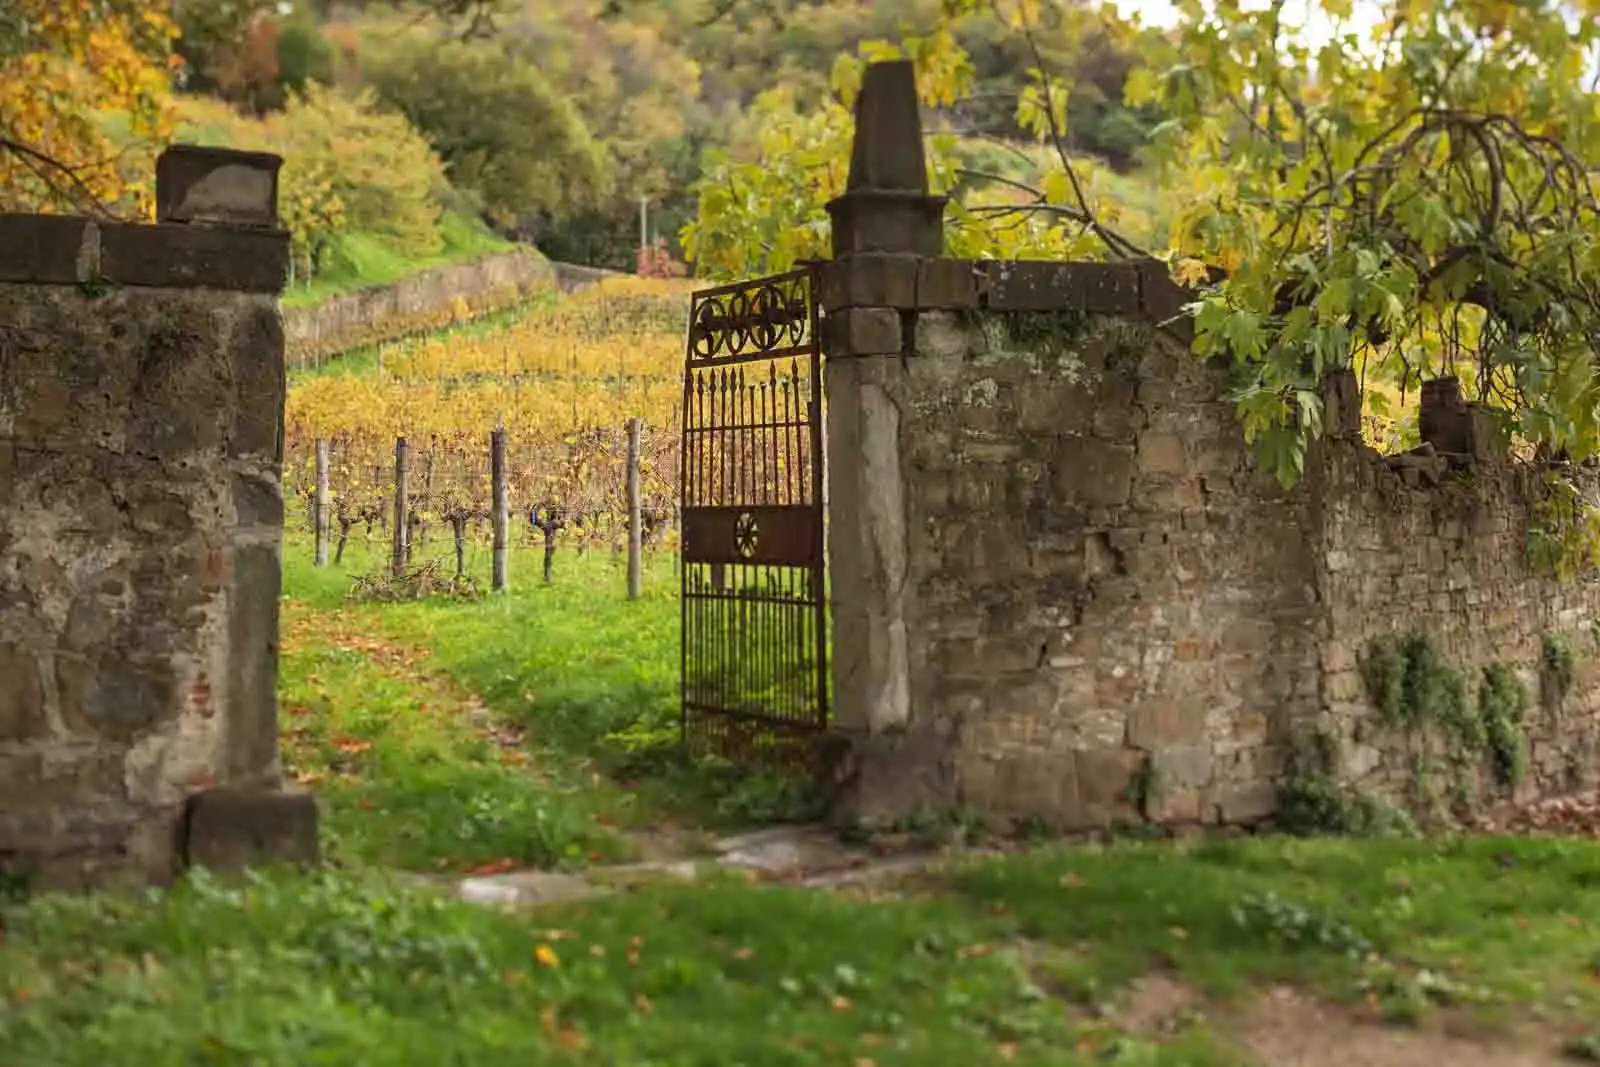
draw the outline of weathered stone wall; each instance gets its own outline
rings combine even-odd
[[[290,367],[327,358],[349,350],[491,313],[549,291],[571,292],[620,274],[611,270],[549,261],[524,248],[472,261],[424,270],[394,283],[334,297],[316,304],[289,308],[284,311],[287,359]]]
[[[1166,814],[1194,819],[1215,808],[1236,819],[1270,811],[1273,797],[1261,788],[1278,768],[1275,744],[1294,709],[1311,710],[1316,695],[1309,588],[1281,577],[1308,572],[1309,560],[1297,506],[1251,472],[1229,410],[1196,361],[1150,327],[1104,316],[1019,312],[921,316],[897,400],[906,477],[910,571],[922,622],[910,652],[918,713],[950,718],[960,739],[953,768],[963,801],[997,814],[1070,814],[1091,821],[1134,814],[1128,787],[1146,752],[1169,786]]]
[[[284,371],[277,294],[287,262],[286,236],[272,228],[98,224],[79,218],[0,216],[0,868],[21,868],[48,884],[85,884],[123,869],[153,879],[170,875],[183,858],[183,811],[191,795],[212,785],[272,786],[277,778],[275,687],[282,508],[280,476]]]
[[[1360,444],[1357,380],[1345,370],[1324,382],[1328,436],[1307,458],[1304,479],[1289,493],[1254,468],[1221,374],[1188,354],[1186,294],[1157,260],[1101,264],[942,259],[944,199],[930,195],[912,64],[869,64],[855,103],[856,130],[846,191],[829,204],[833,259],[818,270],[828,395],[827,451],[834,720],[850,742],[845,811],[875,821],[964,804],[989,815],[1081,829],[1139,817],[1165,822],[1251,822],[1287,812],[1325,825],[1396,814],[1388,800],[1423,816],[1471,814],[1519,789],[1523,800],[1592,783],[1600,737],[1600,579],[1556,581],[1530,565],[1528,543],[1546,499],[1540,476],[1497,451],[1488,413],[1463,403],[1453,381],[1426,382],[1419,411],[1423,450],[1387,459]]]
[[[1600,743],[1600,680],[1593,625],[1600,619],[1600,587],[1592,580],[1559,580],[1530,566],[1527,547],[1538,501],[1545,496],[1537,472],[1530,466],[1460,453],[1386,460],[1348,440],[1322,449],[1303,493],[1316,502],[1316,583],[1322,607],[1318,648],[1327,728],[1341,741],[1341,778],[1406,805],[1425,817],[1511,794],[1481,758],[1454,768],[1448,738],[1437,731],[1408,731],[1384,723],[1373,707],[1362,668],[1376,646],[1415,631],[1424,634],[1447,666],[1460,673],[1469,710],[1478,714],[1483,671],[1495,665],[1513,671],[1530,702],[1523,730],[1527,773],[1513,793],[1520,800],[1561,794],[1594,784]],[[1573,682],[1561,695],[1544,676],[1545,645],[1550,639],[1563,643],[1573,654]]]
[[[556,271],[546,259],[527,249],[517,249],[468,262],[427,269],[392,283],[337,296],[313,305],[289,308],[283,313],[287,356],[290,367],[324,358],[359,347],[393,339],[404,334],[492,311],[558,286]]]
[[[1351,389],[1329,388],[1336,434],[1311,455],[1304,481],[1289,493],[1255,467],[1221,377],[1160,326],[1179,298],[1159,267],[988,263],[857,257],[828,267],[830,504],[838,723],[858,738],[854,802],[864,815],[966,804],[991,816],[1082,828],[1144,817],[1163,822],[1250,823],[1275,814],[1291,753],[1315,726],[1341,741],[1338,775],[1351,786],[1417,810],[1482,805],[1509,795],[1476,749],[1458,772],[1440,724],[1409,731],[1383,722],[1365,690],[1361,666],[1372,642],[1422,632],[1459,679],[1474,716],[1484,668],[1510,667],[1536,699],[1544,638],[1560,633],[1579,654],[1573,691],[1547,709],[1531,699],[1522,742],[1532,756],[1523,797],[1563,792],[1591,775],[1600,702],[1589,624],[1600,617],[1600,585],[1555,581],[1529,566],[1526,545],[1539,479],[1478,443],[1451,443],[1437,430],[1440,455],[1385,458],[1359,444]],[[1433,784],[1419,783],[1419,752],[1437,768]]]

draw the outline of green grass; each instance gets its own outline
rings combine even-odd
[[[328,876],[263,878],[233,890],[204,877],[150,898],[47,899],[7,913],[8,939],[0,958],[0,1046],[13,1063],[59,1067],[222,1063],[259,1065],[558,1063],[681,1064],[872,1064],[967,1065],[1010,1055],[1026,1063],[1220,1064],[1198,1037],[1161,1056],[1149,1045],[1098,1058],[1091,1050],[1116,1047],[1106,1027],[1074,1022],[1035,987],[1013,952],[982,953],[986,922],[939,900],[875,905],[797,891],[722,884],[651,891],[525,918],[453,903],[377,880]]]
[[[316,612],[294,602],[286,605],[281,679],[283,753],[288,772],[319,795],[327,853],[338,862],[414,869],[470,869],[489,864],[547,867],[619,858],[630,851],[612,828],[629,810],[626,796],[581,779],[564,761],[536,762],[522,731],[497,721],[457,686],[431,670],[426,655],[371,638],[372,617],[359,612]]]
[[[552,866],[629,854],[613,829],[645,831],[667,822],[724,830],[812,813],[814,798],[801,784],[708,761],[690,761],[679,752],[679,625],[677,583],[671,552],[647,552],[643,598],[628,602],[624,565],[607,551],[559,551],[553,585],[539,582],[540,550],[513,552],[511,592],[470,602],[437,600],[347,605],[351,576],[383,570],[386,545],[355,536],[340,567],[314,568],[304,538],[292,538],[286,554],[285,654],[280,686],[286,754],[295,773],[314,775],[335,849],[350,860],[423,869],[467,867],[509,859],[521,865]],[[416,546],[416,561],[452,554],[447,540]],[[487,587],[488,553],[470,554],[468,572]],[[476,702],[488,727],[471,725],[467,708]]]
[[[511,249],[514,245],[496,236],[481,223],[455,211],[447,210],[441,215],[442,250],[433,256],[412,257],[401,254],[375,235],[358,233],[340,236],[333,241],[328,261],[309,285],[296,281],[285,293],[281,302],[287,307],[308,306],[347,292],[388,284],[424,269],[470,260]]]
[[[1087,997],[1138,976],[1157,963],[1173,968],[1209,994],[1225,996],[1270,979],[1302,983],[1337,999],[1368,998],[1391,1018],[1409,1019],[1431,1006],[1465,1005],[1491,1021],[1510,1006],[1534,1004],[1593,1017],[1600,1000],[1600,846],[1592,841],[1551,838],[1465,837],[1417,841],[1279,838],[1210,841],[1183,848],[1153,843],[1053,850],[1025,858],[973,864],[941,884],[979,909],[1004,907],[1011,934],[1070,948],[1058,975],[1063,986]]]
[[[670,553],[648,553],[641,600],[627,601],[624,563],[603,550],[580,557],[570,547],[557,553],[555,581],[547,587],[539,582],[540,551],[513,551],[511,593],[468,603],[439,599],[371,605],[374,618],[382,633],[415,647],[431,649],[433,663],[501,714],[524,723],[546,744],[582,757],[606,748],[605,738],[640,724],[665,727],[678,721],[678,591]],[[290,544],[285,575],[286,593],[324,609],[342,602],[351,575],[381,571],[388,546],[361,542],[352,537],[342,568],[315,569],[304,544]],[[447,539],[415,547],[415,561],[453,554]],[[468,570],[487,587],[488,552],[473,551]]]
[[[1525,1021],[1541,1006],[1549,1047],[1582,1040],[1592,1017],[1600,901],[1592,891],[1600,852],[1592,842],[1484,838],[1431,841],[1248,840],[1177,846],[1124,843],[973,861],[923,883],[921,896],[874,900],[719,880],[691,887],[658,886],[524,917],[460,904],[368,875],[268,875],[231,889],[203,876],[149,896],[47,897],[7,908],[0,957],[0,1045],[16,1064],[478,1064],[495,1057],[521,1063],[788,1064],[1240,1064],[1204,1022],[1182,1027],[1163,1045],[1119,1032],[1094,1009],[1129,979],[1163,967],[1223,997],[1284,979],[1344,1000],[1374,992],[1399,1019],[1459,1002],[1476,1011],[1481,999]]]

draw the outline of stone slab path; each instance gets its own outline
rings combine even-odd
[[[527,870],[462,878],[453,885],[453,893],[464,901],[493,906],[534,908],[583,900],[648,884],[696,881],[712,871],[740,872],[755,880],[794,884],[821,889],[870,886],[914,875],[950,858],[950,852],[920,851],[888,855],[867,847],[847,845],[824,826],[778,826],[714,841],[706,859],[668,859],[621,865],[593,867],[577,872]]]

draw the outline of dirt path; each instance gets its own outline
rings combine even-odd
[[[1154,973],[1136,982],[1125,994],[1111,1019],[1121,1029],[1155,1039],[1169,1037],[1197,1017],[1204,1017],[1212,1032],[1255,1064],[1265,1067],[1555,1067],[1573,1062],[1535,1030],[1514,1035],[1487,1033],[1471,1036],[1449,1032],[1448,1021],[1426,1026],[1388,1025],[1288,987],[1277,986],[1262,990],[1235,1005],[1213,1005],[1190,986],[1166,974]]]
[[[472,818],[469,808],[537,796],[576,812],[570,818],[592,818],[622,845],[621,854],[656,862],[678,860],[705,850],[699,833],[655,811],[641,809],[636,799],[580,763],[543,751],[522,722],[499,712],[435,663],[428,648],[392,638],[374,612],[349,607],[325,608],[287,600],[282,617],[284,672],[280,685],[282,746],[286,768],[301,786],[318,791],[325,805],[348,810],[350,793],[385,786],[403,791],[414,775],[419,790],[435,793],[432,810],[436,827],[451,819],[452,804],[462,818]],[[366,796],[356,799],[375,834],[413,830]],[[414,870],[466,870],[450,852],[448,832],[432,836],[438,853],[427,865],[400,864]],[[528,863],[482,856],[469,862],[471,873],[486,875],[520,870]],[[438,794],[440,768],[446,768],[459,785],[452,797]],[[497,784],[493,799],[474,790],[474,782]],[[373,762],[380,751],[389,762]]]

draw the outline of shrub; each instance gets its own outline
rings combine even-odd
[[[308,277],[324,269],[342,239],[355,232],[370,234],[399,255],[419,256],[437,253],[442,246],[441,199],[449,193],[442,164],[425,140],[400,115],[380,110],[371,92],[352,96],[311,81],[303,93],[292,96],[285,111],[257,121],[214,101],[186,97],[180,107],[183,138],[200,143],[277,152],[286,159],[280,176],[279,207],[282,224],[290,233],[297,277]]]
[[[343,204],[350,229],[379,235],[398,251],[413,255],[435,254],[441,247],[440,208],[434,193],[447,184],[442,163],[426,141],[400,114],[381,110],[374,94],[367,89],[352,95],[310,82],[302,93],[292,97],[282,116],[269,124],[286,153],[286,169],[298,166],[321,172]]]

